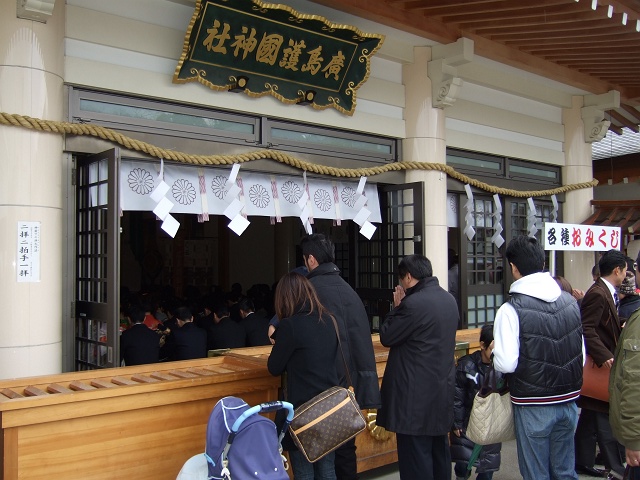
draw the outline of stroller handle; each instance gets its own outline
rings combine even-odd
[[[240,417],[238,417],[232,426],[231,430],[231,434],[237,433],[244,420],[249,417],[257,413],[273,412],[282,409],[287,409],[287,425],[291,422],[294,416],[294,411],[293,406],[291,403],[283,401],[273,401],[260,404],[250,408],[243,413]]]

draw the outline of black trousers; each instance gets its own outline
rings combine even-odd
[[[610,426],[608,413],[591,410],[583,408],[580,415],[574,439],[575,445],[575,460],[576,464],[588,467],[594,467],[596,440],[599,445],[605,467],[609,468],[622,476],[624,473],[623,458],[621,454],[621,449],[619,444],[614,437]]]
[[[355,437],[335,450],[335,469],[337,480],[358,480],[357,469],[357,461],[355,439]]]
[[[451,473],[452,467],[448,439],[447,435],[437,436],[421,436],[396,434],[399,472],[401,480],[451,480]]]

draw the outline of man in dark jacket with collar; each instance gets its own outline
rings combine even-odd
[[[341,345],[349,368],[349,372],[359,406],[363,409],[372,409],[379,408],[381,403],[376,366],[368,317],[361,300],[353,289],[340,275],[340,271],[334,263],[334,246],[324,234],[312,234],[303,238],[301,242],[302,253],[305,265],[309,272],[307,277],[316,289],[319,300],[335,317],[339,326]],[[353,439],[336,450],[336,475],[338,480],[351,480],[357,478],[357,465],[355,439]],[[342,357],[338,355],[336,366],[343,386],[349,387],[345,373]]]
[[[437,278],[433,276],[431,261],[422,255],[409,255],[400,262],[398,269],[399,283],[394,292],[394,308],[386,317],[380,329],[381,344],[390,348],[388,359],[382,383],[382,407],[378,412],[377,423],[388,430],[396,433],[399,471],[401,480],[451,480],[451,459],[449,450],[448,433],[453,425],[454,415],[455,363],[455,338],[459,317],[457,303],[453,296],[440,286]]]
[[[138,307],[134,306],[130,308],[128,316],[133,324],[129,329],[124,331],[120,338],[120,351],[121,361],[124,361],[126,366],[139,365],[153,363],[159,362],[160,344],[159,346],[160,337],[156,332],[150,329],[143,323],[145,318],[145,311]]]
[[[611,369],[614,362],[614,353],[621,331],[621,324],[618,312],[619,297],[617,291],[626,276],[627,265],[626,256],[618,250],[609,250],[603,254],[598,264],[600,276],[587,291],[581,302],[580,311],[587,353],[599,368]],[[579,473],[593,474],[599,472],[594,469],[595,453],[595,439],[597,438],[604,464],[620,476],[624,474],[623,460],[618,443],[612,433],[608,416],[608,406],[606,402],[582,396],[579,401],[581,411],[575,435],[576,469]]]
[[[167,342],[168,346],[170,360],[174,361],[194,359],[207,357],[207,333],[193,322],[193,316],[189,308],[185,307],[179,307],[175,312],[178,328],[172,331]]]

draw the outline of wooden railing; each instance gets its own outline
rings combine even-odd
[[[0,449],[2,453],[0,480],[36,479],[174,479],[186,460],[205,449],[206,427],[211,410],[220,398],[230,395],[240,397],[250,405],[276,400],[282,380],[267,373],[266,362],[271,346],[232,350],[227,355],[205,359],[80,372],[0,381]],[[397,461],[395,434],[381,435],[377,432],[363,432],[357,439],[359,472]],[[456,357],[477,349],[479,331],[459,331]],[[389,350],[380,344],[378,335],[372,337],[379,379],[383,375]],[[374,427],[375,412],[369,412],[370,430]]]
[[[210,412],[218,399],[230,395],[239,396],[251,405],[276,399],[281,378],[270,376],[263,365],[232,357],[219,357],[199,360],[91,371],[0,381],[0,413],[2,461],[1,479],[131,479],[174,479],[185,461],[194,454],[204,451],[206,427]]]

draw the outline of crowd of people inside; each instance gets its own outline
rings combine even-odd
[[[361,409],[377,409],[377,425],[396,434],[399,472],[402,480],[451,480],[453,461],[456,480],[467,479],[475,466],[477,480],[491,480],[500,466],[501,444],[486,445],[472,458],[475,445],[465,436],[474,398],[489,370],[508,384],[511,398],[520,473],[525,480],[577,480],[579,474],[613,478],[640,479],[640,379],[636,375],[640,368],[640,321],[639,258],[634,261],[616,249],[605,252],[593,270],[593,285],[585,292],[573,288],[567,278],[551,276],[545,269],[544,249],[533,237],[519,236],[511,240],[504,251],[513,280],[509,299],[498,310],[493,323],[481,327],[479,350],[454,361],[455,337],[459,322],[459,305],[433,274],[431,261],[422,255],[407,255],[397,266],[399,284],[393,292],[393,307],[380,326],[380,342],[389,349],[386,369],[379,387],[368,316],[357,293],[345,282],[335,264],[333,243],[323,234],[311,234],[301,241],[304,265],[281,277],[272,296],[270,288],[257,284],[245,294],[237,283],[228,293],[216,292],[201,298],[192,295],[180,301],[169,294],[124,295],[121,353],[125,365],[206,357],[209,350],[273,344],[267,367],[272,376],[287,374],[283,398],[297,407],[333,385],[352,387]],[[358,479],[355,440],[349,441],[317,462],[309,463],[287,436],[284,441],[297,480]],[[589,356],[597,367],[611,372],[610,402],[581,395],[584,367]],[[345,355],[337,355],[338,344]]]
[[[195,287],[187,289],[185,298],[178,298],[170,288],[132,293],[125,288],[121,290],[120,341],[121,362],[126,366],[207,357],[208,351],[266,345],[271,345],[268,334],[269,322],[274,314],[272,288],[265,284],[255,284],[244,294],[241,284],[235,283],[227,293],[217,288],[203,296]]]

